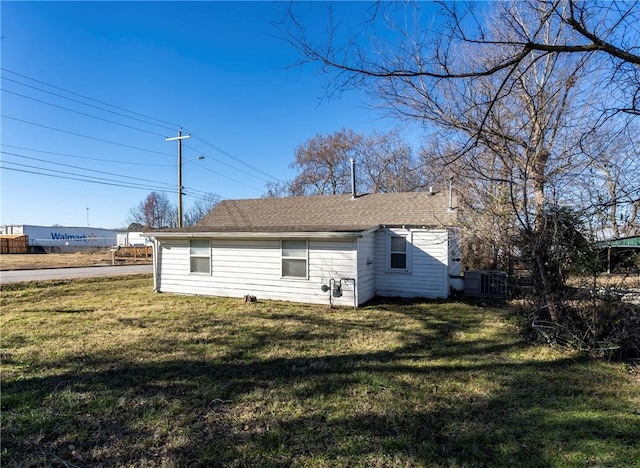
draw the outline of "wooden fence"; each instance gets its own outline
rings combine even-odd
[[[115,264],[116,259],[132,259],[136,260],[139,259],[148,261],[152,259],[153,250],[153,246],[119,246],[119,247],[112,249],[112,264]]]
[[[29,244],[27,235],[0,235],[0,254],[27,254],[29,249],[28,244]]]

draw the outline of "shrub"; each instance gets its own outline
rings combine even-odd
[[[525,333],[536,341],[578,350],[597,358],[622,360],[640,358],[640,306],[634,304],[622,302],[619,295],[609,290],[591,291],[591,297],[587,299],[581,297],[565,300],[556,323],[542,319],[538,309],[531,304],[522,303],[515,308]]]

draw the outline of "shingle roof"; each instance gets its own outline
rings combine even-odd
[[[448,193],[409,192],[411,193],[382,193],[361,195],[354,199],[349,195],[328,195],[282,198],[266,198],[222,201],[195,226],[179,230],[183,232],[334,232],[361,231],[381,225],[392,226],[417,226],[434,227],[453,226],[456,222],[456,210],[449,210]]]

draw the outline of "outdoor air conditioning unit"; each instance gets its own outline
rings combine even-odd
[[[507,295],[507,276],[505,272],[495,271],[464,271],[464,294],[467,296],[492,297],[503,297]]]

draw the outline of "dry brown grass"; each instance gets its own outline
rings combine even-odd
[[[595,277],[583,276],[572,276],[567,280],[567,284],[572,287],[593,287],[594,285],[598,288],[630,289],[635,289],[640,288],[640,272],[629,272],[631,273],[617,274],[610,274],[602,273]]]
[[[12,270],[76,267],[84,267],[112,263],[112,254],[110,250],[97,250],[90,252],[62,253],[38,254],[4,254],[0,255],[0,271]],[[150,260],[138,259],[117,259],[117,264],[132,263],[150,263]]]

